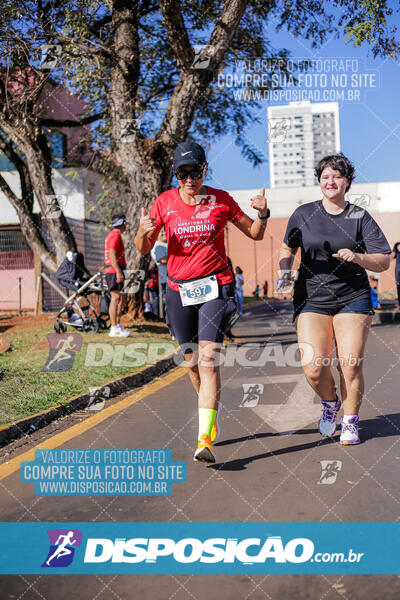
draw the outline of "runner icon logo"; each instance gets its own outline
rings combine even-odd
[[[249,407],[251,408],[257,406],[259,400],[263,393],[264,389],[264,384],[242,384],[244,394],[240,407]]]
[[[67,195],[60,194],[58,195],[45,195],[46,206],[45,213],[45,217],[49,219],[55,219],[60,217],[67,203]]]
[[[145,276],[145,271],[142,269],[134,269],[132,270],[124,269],[124,274],[125,278],[124,280],[122,293],[127,294],[136,294],[139,290],[142,283],[144,284]]]
[[[41,567],[51,567],[56,568],[69,566],[72,562],[74,557],[75,548],[80,546],[82,538],[82,532],[79,530],[57,529],[50,530],[46,530],[50,541],[50,546],[47,557]]]
[[[141,119],[137,118],[125,118],[120,120],[120,139],[121,143],[130,143],[135,141],[137,132],[139,131],[141,123]]]
[[[75,357],[75,353],[81,349],[82,343],[82,338],[80,334],[75,333],[73,334],[48,334],[47,337],[50,347],[48,360],[42,370],[42,371],[53,372],[64,372],[70,370],[73,365]]]
[[[208,195],[196,195],[196,205],[191,219],[207,219],[211,217],[211,212],[216,206],[216,195],[206,194]]]
[[[42,69],[50,69],[54,67],[57,63],[60,57],[62,50],[62,45],[54,45],[45,44],[40,47],[41,51],[41,58],[40,60]]]
[[[346,199],[350,204],[348,212],[345,218],[352,219],[358,219],[362,218],[365,213],[365,209],[370,206],[371,198],[369,194],[347,194]]]
[[[111,391],[110,386],[103,386],[101,387],[90,387],[89,390],[90,395],[88,403],[85,410],[98,411],[103,409],[105,405],[105,401],[110,397]]]
[[[282,143],[286,139],[287,133],[291,127],[291,119],[287,117],[283,118],[276,118],[268,119],[268,142]]]
[[[206,47],[205,45],[194,45],[195,56],[191,68],[198,70],[203,70],[208,69],[212,55],[214,54],[214,46],[208,46],[206,55],[202,56],[201,55],[203,51]]]
[[[321,471],[322,470],[320,478],[317,484],[331,484],[335,483],[338,475],[341,470],[342,466],[342,461],[336,460],[331,461],[325,460],[320,460],[321,467]]]

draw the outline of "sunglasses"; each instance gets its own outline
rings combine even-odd
[[[189,176],[194,180],[198,180],[202,178],[204,173],[204,168],[200,169],[193,169],[189,171],[183,170],[176,170],[175,174],[178,180],[185,181]]]

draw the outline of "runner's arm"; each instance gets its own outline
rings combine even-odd
[[[153,247],[157,239],[159,231],[149,232],[144,231],[141,226],[140,226],[137,234],[134,241],[136,248],[140,254],[145,255],[149,253]]]
[[[266,221],[262,222],[257,218],[254,222],[251,218],[244,214],[239,220],[234,222],[233,224],[248,237],[255,240],[261,240],[263,239],[267,223]]]
[[[139,228],[134,241],[136,248],[140,254],[145,255],[149,253],[153,247],[157,239],[159,233],[164,223],[159,223],[156,225],[155,219],[149,215],[146,215],[146,211],[142,208]]]
[[[280,250],[280,256],[279,263],[281,271],[291,271],[295,255],[298,249],[299,248],[291,248],[284,243],[282,243]]]
[[[375,272],[382,272],[388,269],[390,265],[390,255],[381,253],[373,253],[369,254],[355,253],[355,258],[354,262],[362,267],[367,270]]]
[[[255,240],[262,240],[267,226],[267,218],[269,214],[267,206],[267,201],[265,195],[265,189],[263,186],[258,194],[251,199],[252,208],[258,211],[259,217],[254,221],[245,214],[242,213],[242,216],[236,220],[230,219],[236,227],[248,237]]]

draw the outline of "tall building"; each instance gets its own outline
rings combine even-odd
[[[337,102],[323,103],[311,103],[307,101],[291,102],[287,105],[268,107],[268,129],[270,176],[270,187],[287,187],[310,186],[315,185],[314,169],[315,165],[323,156],[335,153],[340,151],[339,111]]]

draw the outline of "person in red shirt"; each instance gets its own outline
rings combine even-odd
[[[156,319],[159,318],[159,275],[156,263],[153,260],[150,264],[149,273],[149,279],[146,284],[145,288],[146,287],[151,305],[153,314]]]
[[[156,199],[148,216],[142,207],[139,229],[135,239],[136,248],[143,256],[149,252],[155,243],[160,230],[164,226],[168,244],[166,305],[173,332],[181,347],[190,370],[189,374],[193,385],[198,394],[199,426],[198,446],[194,454],[194,460],[209,463],[216,460],[212,443],[220,436],[217,418],[220,394],[220,376],[218,364],[218,350],[222,344],[226,327],[230,317],[236,309],[232,273],[228,266],[224,242],[224,227],[229,220],[248,237],[255,240],[262,240],[269,215],[263,189],[252,201],[252,206],[259,211],[255,221],[246,216],[233,198],[225,191],[202,185],[208,168],[204,150],[198,143],[187,141],[177,146],[174,155],[173,167],[180,187],[165,191]]]
[[[106,280],[111,297],[109,311],[111,324],[109,337],[126,337],[130,335],[129,331],[122,327],[119,322],[122,303],[121,291],[124,284],[124,272],[126,265],[124,243],[121,234],[125,232],[126,228],[126,217],[122,214],[112,216],[112,223],[113,229],[107,236],[105,242],[105,248]]]

